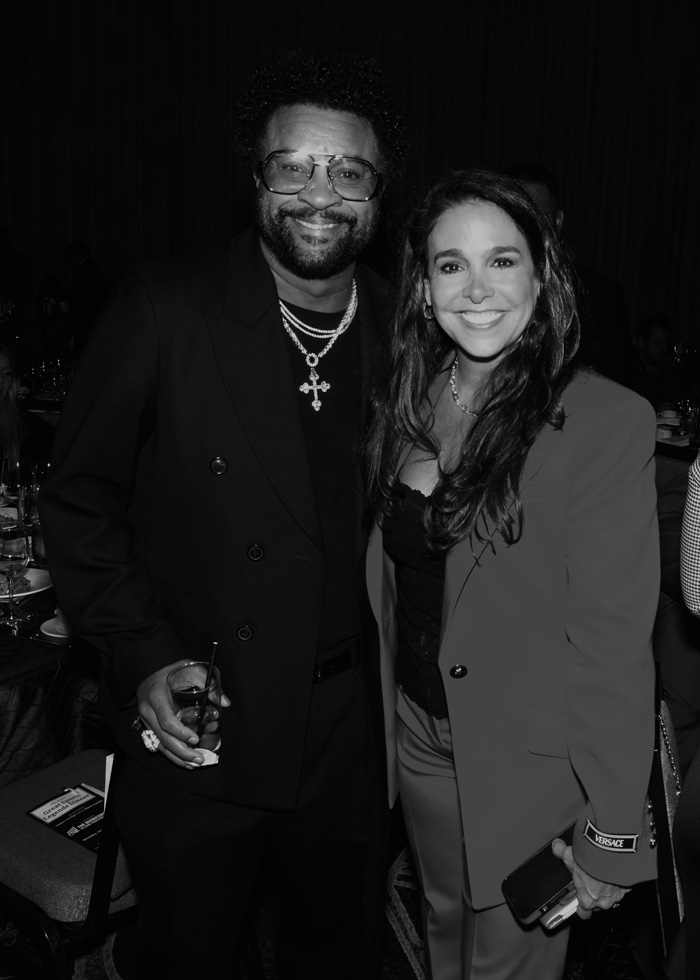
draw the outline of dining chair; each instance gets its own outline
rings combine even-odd
[[[0,961],[26,976],[55,980],[69,980],[73,976],[75,956],[88,940],[115,930],[122,919],[135,910],[137,900],[120,844],[113,815],[111,794],[107,795],[97,854],[53,830],[28,814],[30,810],[60,794],[67,788],[84,784],[104,789],[106,752],[95,749],[78,753],[0,790]]]
[[[121,845],[113,813],[113,794],[107,794],[97,854],[59,834],[27,813],[61,793],[66,788],[84,784],[104,790],[106,751],[95,749],[78,753],[0,789],[0,963],[36,980],[72,980],[76,955],[93,940],[115,931],[136,910],[137,900]],[[254,918],[250,915],[244,933],[241,952],[248,980],[266,980],[256,934]]]

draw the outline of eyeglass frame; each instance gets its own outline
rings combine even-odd
[[[313,177],[315,169],[319,164],[314,157],[325,157],[326,176],[330,187],[336,193],[345,201],[352,203],[367,203],[375,197],[381,185],[383,175],[368,161],[362,158],[344,154],[309,154],[305,157],[311,160],[313,165],[305,184],[296,190],[288,191],[275,190],[268,185],[264,174],[265,168],[272,157],[282,154],[292,154],[294,151],[284,150],[271,151],[263,161],[259,162],[259,173],[263,184],[270,193],[281,194],[287,196],[295,196],[306,189]],[[356,160],[366,165],[372,172],[376,180],[375,186],[372,192],[368,197],[360,198],[345,198],[340,191],[336,189],[329,171],[330,164],[337,159],[345,159]],[[319,165],[324,166],[323,161]]]

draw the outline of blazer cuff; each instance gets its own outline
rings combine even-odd
[[[598,880],[625,887],[629,887],[641,881],[656,878],[656,833],[651,810],[647,810],[642,826],[629,828],[617,827],[598,827],[588,815],[578,821],[572,846],[574,859],[585,872]]]

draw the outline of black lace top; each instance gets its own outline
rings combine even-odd
[[[445,718],[448,714],[443,682],[437,665],[444,584],[445,555],[437,555],[428,549],[422,517],[429,500],[419,491],[406,486],[404,494],[384,532],[384,548],[395,564],[398,600],[397,609],[398,643],[396,662],[396,679],[404,694],[435,718]]]

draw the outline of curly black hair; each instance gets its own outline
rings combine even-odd
[[[235,148],[253,169],[262,158],[262,147],[270,118],[281,107],[295,105],[308,105],[351,113],[367,121],[371,126],[378,144],[381,169],[387,179],[395,177],[402,173],[408,149],[404,120],[394,107],[382,70],[372,58],[351,54],[326,55],[313,51],[291,50],[271,64],[253,71],[236,105],[234,123]]]

